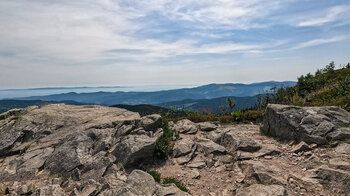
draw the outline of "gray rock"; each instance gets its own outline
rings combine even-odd
[[[112,196],[116,195],[121,196],[136,196],[140,195],[151,196],[163,196],[176,195],[180,196],[185,195],[183,196],[188,196],[189,194],[184,192],[180,190],[173,184],[162,185],[156,184],[156,183],[152,176],[145,172],[140,170],[133,170],[131,174],[128,177],[125,183],[125,185],[119,188],[115,189],[108,189],[103,191],[98,195],[107,196]]]
[[[342,128],[337,129],[334,131],[326,135],[327,139],[327,140],[331,141],[338,140],[343,140],[350,139],[350,128],[344,127],[340,127]]]
[[[167,184],[163,185],[157,185],[156,196],[190,196],[190,194],[182,191],[175,186],[175,184]]]
[[[335,152],[339,153],[344,154],[350,155],[350,144],[346,143],[342,143],[340,144],[335,148]]]
[[[187,119],[185,119],[178,121],[173,127],[172,125],[172,129],[180,133],[185,134],[193,134],[197,133],[198,129],[196,125],[196,124],[191,121]]]
[[[222,146],[216,143],[211,140],[203,138],[197,138],[196,143],[197,147],[198,145],[197,149],[199,152],[203,152],[205,155],[214,154],[224,154],[226,151],[225,147]]]
[[[245,177],[244,181],[252,184],[255,183],[270,184],[274,184],[283,185],[287,183],[287,176],[280,175],[283,173],[277,166],[273,165],[266,165],[259,161],[249,160],[247,161],[242,161],[239,165],[239,166],[242,170],[245,176]]]
[[[338,169],[350,171],[350,163],[342,160],[343,159],[337,158],[332,158],[334,159],[330,159],[329,162],[330,166],[335,168]]]
[[[63,196],[65,195],[63,189],[58,185],[50,185],[48,186],[42,187],[37,190],[35,194],[37,196]]]
[[[199,173],[198,169],[194,169],[190,171],[189,174],[190,178],[195,179],[199,179],[200,177],[200,171]]]
[[[237,134],[233,131],[230,131],[223,134],[219,141],[219,144],[225,147],[226,147],[227,151],[231,153],[233,153],[238,150],[248,152],[255,152],[261,149],[261,145],[260,145],[252,139],[245,136],[242,136]]]
[[[278,185],[269,185],[255,184],[245,188],[237,189],[236,196],[288,196],[286,189],[282,186]]]
[[[19,190],[17,191],[18,195],[30,195],[34,194],[36,190],[35,189],[35,185],[31,184],[26,186],[21,186]]]
[[[316,177],[320,183],[328,188],[331,188],[335,190],[339,191],[343,193],[350,193],[350,172],[337,169],[332,169],[326,166],[322,166],[315,170]]]
[[[281,154],[281,150],[279,149],[274,145],[264,145],[259,151],[253,152],[237,151],[236,150],[237,154],[236,158],[239,162],[239,160],[246,160],[253,159],[261,157],[263,157],[271,155],[276,155]]]
[[[187,155],[176,158],[175,157],[175,161],[180,165],[183,165],[191,161],[195,155],[195,148],[191,153],[187,154]]]
[[[40,149],[25,153],[18,161],[20,163],[16,169],[16,176],[18,177],[17,180],[25,180],[29,179],[34,176],[38,169],[42,168],[47,158],[51,155],[54,150],[54,149],[50,147],[46,149]]]
[[[309,145],[302,141],[303,142],[301,142],[292,148],[292,152],[297,153],[307,151],[312,150],[312,149]]]
[[[107,169],[112,166],[116,159],[112,154],[106,154],[106,152],[101,152],[88,159],[84,160],[84,164],[81,168],[81,173],[79,176],[80,180],[87,180],[92,179],[98,181],[105,175]],[[74,174],[74,173],[75,172],[71,173]]]
[[[51,156],[46,160],[45,167],[47,169],[53,174],[59,174],[65,176],[69,176],[71,171],[72,171],[77,167],[83,165],[84,157],[88,157],[89,153],[89,149],[93,146],[93,141],[87,136],[80,132],[76,132],[69,135],[63,139],[59,146],[55,150]]]
[[[117,143],[112,153],[116,158],[117,159],[116,161],[124,166],[128,164],[133,164],[138,162],[139,160],[152,157],[154,152],[156,141],[161,137],[163,133],[161,129],[152,136],[154,137],[151,137],[147,135],[131,135],[125,136],[121,142]]]
[[[211,131],[215,130],[218,126],[209,122],[203,122],[201,123],[197,123],[197,126],[198,124],[200,130],[203,131]]]
[[[152,115],[145,116],[141,118],[141,126],[145,129],[143,130],[150,131],[155,131],[162,126],[162,119],[160,115],[156,114],[152,114]]]
[[[127,181],[126,182],[127,186],[131,187],[136,195],[150,195],[150,196],[154,194],[156,190],[156,183],[152,176],[145,172],[140,170],[134,170],[128,177]]]
[[[206,166],[205,157],[201,155],[197,155],[189,164],[186,165],[190,168],[196,168],[200,169],[205,167]]]
[[[173,148],[173,155],[176,159],[178,157],[187,155],[192,152],[196,148],[195,144],[193,140],[187,138],[183,138],[183,139],[176,141],[176,142]]]
[[[117,122],[117,125],[115,126],[116,132],[116,137],[124,136],[129,134],[134,130],[138,128],[140,128],[141,124],[140,119],[135,119],[131,120],[128,120]]]
[[[348,130],[342,128],[350,126],[350,114],[346,111],[337,107],[332,106],[328,107],[301,107],[281,105],[273,104],[269,104],[264,115],[263,124],[261,130],[264,134],[290,141],[291,140],[298,142],[303,141],[309,144],[313,143],[318,144],[327,144],[329,140],[341,140],[349,137]]]
[[[230,131],[231,130],[221,129],[219,128],[215,130],[208,133],[210,134],[206,135],[208,136],[206,137],[214,142],[219,144],[222,137],[226,132]]]
[[[169,121],[168,124],[169,129],[174,130],[175,123],[173,121]]]
[[[39,195],[105,195],[154,195],[158,190],[152,176],[142,171],[133,171],[127,179],[123,166],[128,168],[132,164],[139,164],[139,160],[153,157],[156,140],[162,136],[163,132],[161,128],[162,122],[159,115],[152,115],[141,118],[139,114],[122,109],[98,106],[72,106],[61,104],[53,104],[40,107],[32,107],[10,111],[0,115],[0,184],[5,184],[11,193]],[[164,187],[162,192],[177,193],[181,194],[180,190]],[[32,183],[37,188],[33,189],[25,186]],[[192,148],[191,157],[191,161],[194,150]],[[64,192],[61,187],[66,187]]]

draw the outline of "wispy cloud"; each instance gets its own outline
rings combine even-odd
[[[0,22],[6,31],[0,31],[0,43],[17,54],[17,58],[32,56],[50,58],[57,60],[83,62],[114,57],[118,57],[134,61],[142,58],[143,61],[150,61],[162,58],[184,55],[209,54],[248,53],[265,48],[261,44],[237,43],[230,41],[210,43],[203,42],[194,33],[192,37],[182,37],[170,42],[157,37],[147,38],[140,38],[137,33],[140,29],[147,29],[143,22],[145,17],[149,17],[155,12],[171,20],[176,20],[192,22],[201,29],[204,25],[212,28],[225,25],[231,28],[249,28],[254,18],[268,14],[269,10],[276,9],[280,3],[271,3],[255,0],[248,3],[242,0],[234,1],[207,1],[200,2],[193,0],[185,1],[181,0],[145,1],[117,1],[106,0],[102,1],[91,1],[87,3],[82,1],[70,2],[55,2],[48,4],[41,1],[23,1],[1,2],[0,7],[3,11],[0,18]],[[234,33],[214,33],[198,30],[198,35],[202,36],[206,34],[211,38],[220,38],[234,35]],[[156,22],[158,18],[147,18]],[[114,53],[105,53],[113,49]]]
[[[340,36],[336,37],[321,39],[316,39],[308,41],[301,43],[291,49],[298,49],[310,47],[324,44],[332,43],[342,41],[346,39],[348,37],[344,36]]]
[[[343,15],[348,16],[348,12],[350,11],[350,6],[336,6],[327,10],[326,14],[323,16],[315,16],[315,18],[310,19],[303,21],[298,24],[298,26],[302,27],[313,26],[319,26],[323,25],[327,23],[334,22],[340,20],[342,20],[350,17],[342,17]]]
[[[203,69],[199,65],[222,66],[220,74],[224,74],[227,80],[231,78],[223,73],[232,73],[230,66],[239,65],[258,65],[261,59],[285,59],[280,54],[289,51],[288,55],[293,56],[293,49],[298,49],[341,41],[349,45],[348,39],[341,36],[350,33],[349,20],[350,5],[346,0],[328,1],[308,0],[285,0],[281,1],[265,0],[126,0],[56,0],[52,1],[34,0],[13,0],[9,1],[0,1],[0,86],[12,85],[10,78],[20,77],[17,83],[28,84],[24,81],[31,81],[43,84],[56,81],[76,83],[73,72],[85,73],[86,81],[93,83],[93,78],[109,78],[110,84],[114,82],[150,80],[154,79],[134,70],[161,69],[163,75],[171,67],[178,67],[164,77],[174,78],[185,70],[203,71],[202,77],[212,74],[215,68]],[[255,77],[259,78],[266,65],[256,66]],[[43,74],[40,78],[26,74],[34,69]],[[306,9],[303,7],[313,7],[319,5],[318,9]],[[124,77],[114,77],[113,71]],[[64,81],[60,79],[64,74],[68,75]],[[107,72],[112,74],[108,77],[102,76]],[[329,30],[336,25],[337,30]],[[240,67],[234,67],[239,71]]]

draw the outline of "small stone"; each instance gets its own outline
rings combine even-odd
[[[313,153],[310,151],[306,152],[303,154],[306,156],[312,156]]]
[[[190,171],[190,177],[193,179],[199,179],[200,177],[200,172],[196,169],[194,169]]]
[[[289,178],[289,182],[292,183],[294,182],[294,179],[293,178]]]
[[[311,150],[313,148],[310,148],[310,146],[304,142],[303,141],[301,142],[297,145],[292,148],[292,152],[297,153]]]
[[[266,159],[270,159],[268,160],[272,159],[272,156],[267,156],[269,155],[263,157]]]
[[[309,147],[313,149],[315,149],[317,146],[317,144],[310,144]]]

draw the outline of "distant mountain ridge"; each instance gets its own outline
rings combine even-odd
[[[159,104],[157,105],[166,108],[177,108],[187,110],[199,111],[206,112],[215,113],[219,113],[223,112],[221,108],[224,107],[228,107],[227,98],[229,98],[237,105],[233,108],[233,112],[234,110],[245,109],[249,108],[253,106],[257,103],[257,97],[255,96],[241,97],[234,97],[230,96],[228,97],[222,97],[210,99],[198,99],[200,100],[187,99],[179,101],[170,102]]]
[[[262,94],[274,87],[278,88],[283,87],[294,86],[296,82],[290,81],[280,82],[271,81],[267,82],[256,83],[248,84],[234,83],[220,84],[210,84],[193,88],[186,88],[171,90],[167,90],[151,92],[105,92],[83,93],[73,93],[75,92],[50,95],[46,96],[39,96],[20,98],[20,100],[32,100],[55,101],[60,101],[69,100],[81,103],[89,103],[101,105],[105,105],[126,104],[130,105],[147,104],[157,105],[168,102],[179,101],[187,99],[192,99],[196,100],[201,99],[210,99],[229,96],[238,97],[243,97],[254,96],[258,94]]]

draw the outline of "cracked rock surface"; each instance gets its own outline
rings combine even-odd
[[[23,195],[39,195],[43,196],[56,195],[139,195],[163,195],[163,193],[182,195],[183,192],[171,186],[165,187],[158,185],[148,173],[136,169],[129,174],[123,168],[153,157],[156,140],[163,135],[161,116],[157,115],[146,116],[141,118],[139,114],[122,109],[97,106],[73,106],[61,104],[53,104],[40,107],[35,106],[22,109],[14,109],[0,115],[0,194]]]
[[[301,108],[292,106],[270,105],[265,114],[263,125],[230,124],[222,125],[209,122],[195,124],[187,119],[176,122],[169,122],[169,128],[177,132],[173,140],[173,155],[166,160],[159,161],[153,157],[156,142],[163,134],[160,115],[153,115],[141,117],[137,114],[123,109],[94,106],[71,106],[60,104],[39,107],[30,107],[23,109],[16,109],[0,115],[0,194],[19,195],[70,195],[74,196],[87,195],[148,195],[152,196],[167,195],[241,196],[259,195],[264,196],[294,196],[301,195],[346,196],[350,195],[350,142],[346,134],[349,127],[349,114],[338,108],[333,107],[317,108]],[[157,170],[163,178],[170,177],[178,180],[189,189],[189,193],[183,192],[173,184],[159,184],[147,173],[138,169],[147,170]],[[287,143],[282,140],[293,141]]]
[[[309,144],[315,143],[320,145],[329,144],[329,141],[350,139],[350,116],[349,112],[335,106],[323,107],[300,107],[283,105],[273,104],[268,104],[263,121],[263,125],[261,129],[264,134],[279,138],[285,140],[290,140],[298,142],[303,141]]]

